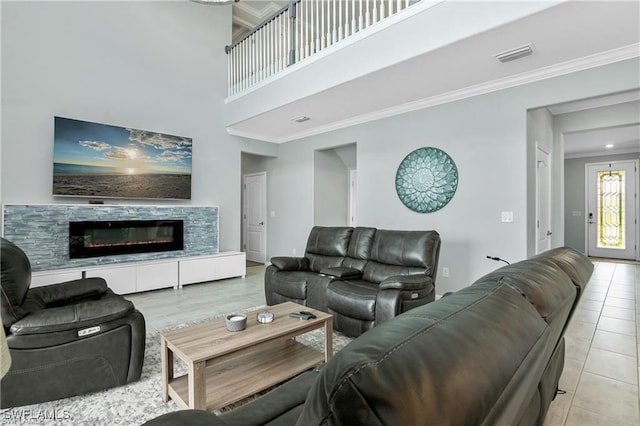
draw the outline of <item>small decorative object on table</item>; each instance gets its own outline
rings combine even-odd
[[[260,323],[268,323],[272,322],[274,318],[274,314],[268,311],[262,311],[257,314],[257,321]]]
[[[226,327],[228,331],[236,332],[246,329],[247,321],[247,316],[243,314],[231,314],[226,316]]]

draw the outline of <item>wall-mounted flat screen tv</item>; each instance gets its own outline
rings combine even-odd
[[[53,196],[73,196],[97,198],[177,199],[191,199],[191,176],[192,138],[164,134],[151,131],[140,130],[59,117],[54,117]]]

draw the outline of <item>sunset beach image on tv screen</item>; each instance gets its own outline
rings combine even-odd
[[[169,135],[155,132],[95,123],[59,117],[55,117],[54,128],[53,179],[53,194],[61,196],[82,196],[87,197],[173,199],[191,199],[191,176],[192,138]]]

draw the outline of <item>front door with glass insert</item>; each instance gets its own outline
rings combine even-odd
[[[637,232],[636,228],[637,206],[636,192],[637,180],[637,161],[622,161],[618,162],[587,164],[587,244],[589,256],[624,259],[636,259],[636,240]]]

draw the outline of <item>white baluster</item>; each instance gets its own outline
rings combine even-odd
[[[370,26],[371,22],[370,9],[370,2],[369,0],[365,0],[366,6],[365,23],[365,27],[366,27]],[[374,9],[375,7],[375,1],[374,3]]]
[[[283,29],[284,37],[283,43],[284,47],[283,62],[283,69],[286,69],[287,65],[289,61],[289,56],[291,49],[291,32],[292,30],[290,24],[290,17],[289,19],[290,10],[284,14],[284,23],[285,27]]]
[[[263,41],[262,45],[263,55],[263,77],[261,80],[268,78],[269,74],[269,39],[268,28],[269,27],[265,26],[261,28],[262,37]]]
[[[274,71],[275,63],[275,45],[276,41],[275,26],[275,20],[273,19],[266,25],[269,29],[269,34],[270,38],[269,45],[269,76],[273,75]]]
[[[276,68],[278,72],[282,69],[281,67],[284,47],[283,44],[284,38],[283,40],[284,29],[282,25],[282,19],[284,16],[284,12],[278,16],[276,30],[277,35],[277,39],[276,60],[277,64]]]
[[[227,52],[227,96],[230,96],[232,93],[231,89],[232,87],[233,66],[232,57],[232,50],[231,50]]]
[[[299,4],[300,5],[298,17],[298,21],[300,22],[300,61],[306,57],[305,52],[305,47],[307,44],[307,38],[305,34],[308,28],[306,18],[307,6],[306,2],[301,1]]]
[[[394,14],[393,3],[394,5],[394,0],[388,0],[388,6],[387,17],[392,15]]]
[[[239,86],[239,50],[237,45],[233,50],[234,60],[234,93],[240,92],[239,91],[240,87]]]
[[[344,37],[347,38],[350,34],[350,21],[349,12],[350,14],[349,0],[346,0],[344,6],[345,10],[344,29]]]
[[[343,9],[344,5],[341,1],[339,4],[339,9],[338,14],[339,12],[339,18],[337,23],[338,27],[338,39],[341,40],[344,38],[343,21]]]
[[[350,0],[351,2],[351,7],[352,11],[351,18],[351,33],[349,34],[353,35],[357,30],[356,23],[356,12],[355,8],[356,4],[356,0]]]
[[[359,0],[359,7],[358,26],[358,30],[360,31],[363,29],[364,25],[363,6],[363,0]]]
[[[320,28],[320,13],[319,9],[320,3],[323,0],[316,0],[315,15],[315,24],[314,29],[315,35],[314,40],[315,38],[315,44],[316,48],[313,53],[316,53],[321,50],[320,37],[321,39]]]
[[[311,49],[310,26],[310,15],[312,10],[311,7],[311,3],[310,1],[307,3],[306,10],[305,28],[306,34],[306,35],[305,57],[308,57],[310,53]]]
[[[310,2],[311,15],[309,18],[309,29],[311,37],[311,41],[309,44],[309,55],[313,55],[316,50],[316,32],[314,27],[315,17],[315,10],[317,7],[317,3],[314,7],[313,0],[309,0]]]
[[[321,1],[320,4],[320,25],[319,29],[321,36],[320,44],[320,48],[319,50],[323,49],[326,47],[325,26],[325,18],[326,20],[325,11],[325,1]]]
[[[251,71],[249,58],[251,54],[252,47],[251,47],[249,39],[246,39],[242,41],[243,47],[243,55],[242,60],[244,63],[244,75],[245,87],[251,87]]]
[[[385,5],[384,1],[386,0],[381,0],[380,5],[380,21],[384,19],[385,15]]]
[[[272,44],[273,53],[272,60],[273,58],[272,70],[272,74],[276,74],[278,70],[279,54],[279,22],[277,16],[272,19],[273,20],[269,23],[272,28],[273,41]]]
[[[244,41],[239,44],[240,55],[239,53],[240,67],[240,76],[241,80],[240,81],[241,84],[240,89],[243,90],[246,88],[246,65],[244,60],[245,46]]]
[[[282,69],[286,68],[288,61],[289,54],[290,48],[290,33],[291,29],[289,24],[290,22],[289,17],[289,13],[288,11],[283,14],[283,18],[282,20],[283,24],[282,31],[283,36],[282,43],[283,48],[281,65]]]
[[[332,42],[334,43],[339,40],[338,39],[338,33],[337,28],[339,24],[337,20],[337,6],[338,8],[337,0],[333,0],[333,17],[332,38]]]
[[[373,2],[372,19],[372,23],[377,23],[379,19],[378,12],[377,1],[374,0]]]

